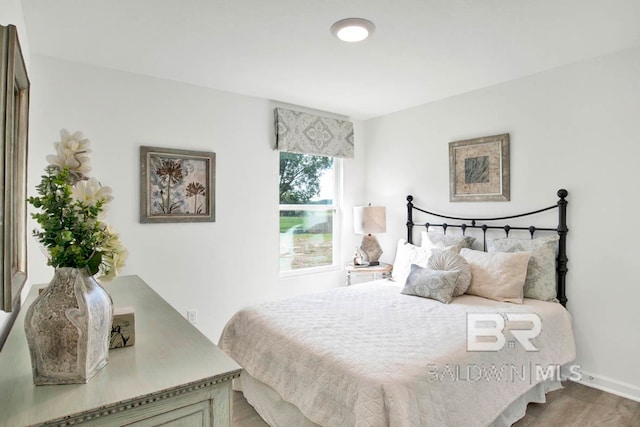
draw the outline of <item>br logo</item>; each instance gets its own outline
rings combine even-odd
[[[505,325],[518,343],[527,351],[538,351],[537,347],[532,344],[531,340],[539,335],[541,331],[542,323],[540,318],[537,314],[531,313],[467,313],[467,351],[499,351],[506,345],[506,339],[504,333]],[[515,342],[510,341],[509,346],[515,346]]]

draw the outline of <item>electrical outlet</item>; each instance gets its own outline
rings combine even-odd
[[[197,323],[197,310],[193,309],[189,310],[187,310],[187,318],[190,323],[195,324]]]

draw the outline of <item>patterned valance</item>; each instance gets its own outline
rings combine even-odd
[[[297,153],[345,158],[354,158],[354,135],[352,122],[280,108],[275,108],[276,146],[278,150]]]

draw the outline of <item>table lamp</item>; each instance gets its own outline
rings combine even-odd
[[[367,207],[354,207],[354,232],[357,234],[364,234],[360,248],[368,256],[369,265],[379,265],[379,258],[383,252],[375,236],[371,235],[374,233],[382,233],[386,232],[386,214],[385,207],[379,206],[371,206],[370,203]]]

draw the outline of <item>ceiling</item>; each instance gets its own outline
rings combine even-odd
[[[188,83],[205,87],[284,102],[361,119],[371,118],[611,52],[640,45],[640,0],[46,0],[22,0],[31,53]],[[329,30],[334,21],[349,17],[362,17],[375,22],[376,32],[365,42],[348,44],[337,40]]]

